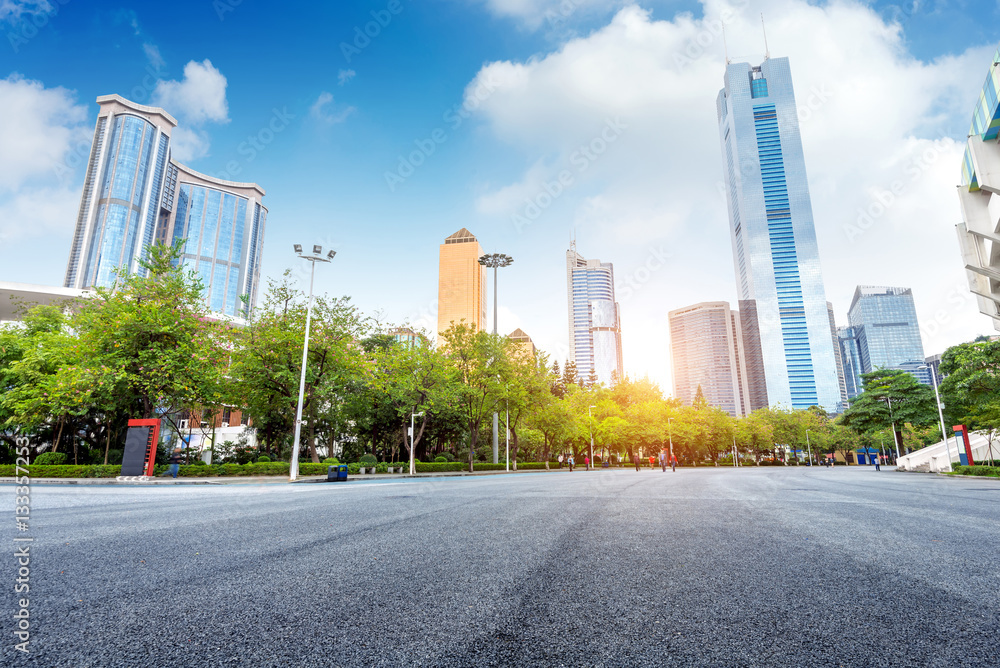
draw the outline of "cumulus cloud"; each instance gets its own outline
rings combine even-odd
[[[902,28],[857,1],[836,0],[819,6],[802,0],[766,0],[752,11],[744,4],[705,0],[703,18],[683,13],[659,22],[637,6],[624,7],[603,29],[569,41],[551,53],[526,60],[487,63],[467,89],[486,79],[497,83],[495,92],[476,106],[496,138],[522,157],[524,168],[505,182],[485,185],[476,203],[480,212],[508,230],[526,219],[521,234],[549,236],[552,228],[577,228],[581,253],[614,262],[623,309],[626,368],[648,369],[665,387],[669,387],[665,311],[706,299],[736,299],[715,104],[723,77],[725,52],[720,27],[724,19],[731,61],[763,61],[759,10],[767,14],[771,55],[790,57],[827,294],[842,322],[857,282],[913,287],[929,355],[991,326],[968,299],[953,226],[959,219],[955,191],[965,131],[994,47],[987,44],[925,63],[908,52]],[[543,4],[496,1],[494,10],[525,16]],[[858,218],[888,191],[893,201],[869,221]],[[540,336],[543,347],[564,345],[566,332],[554,330]],[[612,143],[601,135],[614,119],[626,126]],[[651,262],[666,249],[684,249],[668,262]],[[561,190],[554,186],[563,172],[571,178]],[[555,300],[538,308],[547,312],[564,305]]]
[[[309,112],[311,117],[316,120],[329,125],[341,123],[345,121],[349,115],[355,111],[355,107],[349,106],[337,111],[333,95],[328,92],[322,92],[311,106]]]
[[[151,66],[157,71],[161,69],[165,66],[165,61],[160,52],[159,48],[155,44],[147,42],[143,44],[143,50]]]
[[[338,73],[338,84],[342,86],[344,85],[356,76],[356,72],[352,69],[341,69]]]
[[[49,13],[53,11],[52,3],[48,0],[0,0],[0,20],[9,20],[16,21],[26,14],[30,15],[35,14]]]
[[[191,162],[208,155],[211,143],[208,134],[203,130],[199,130],[178,125],[171,134],[171,149],[172,157],[183,163]]]
[[[0,147],[0,192],[12,191],[37,178],[50,178],[68,170],[78,158],[77,154],[83,149],[84,161],[89,151],[92,129],[87,123],[87,108],[76,103],[75,94],[63,88],[45,88],[41,82],[28,80],[14,74],[0,81]]]
[[[220,122],[228,122],[228,106],[226,96],[227,81],[224,75],[207,59],[201,62],[191,61],[184,66],[184,75],[182,80],[162,80],[158,82],[152,96],[153,104],[160,106],[189,123],[197,125],[207,121]]]

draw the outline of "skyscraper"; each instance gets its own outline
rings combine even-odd
[[[857,286],[848,315],[850,325],[856,340],[861,372],[866,373],[879,369],[899,369],[911,373],[922,383],[931,385],[931,370],[918,368],[925,365],[925,357],[911,288]]]
[[[1000,168],[1000,99],[1000,48],[995,54],[974,112],[963,161],[961,182],[958,191],[964,222],[957,226],[960,247],[966,269],[970,290],[976,297],[980,311],[993,319],[994,328],[1000,331]]]
[[[815,232],[788,58],[768,58],[758,67],[745,63],[727,63],[724,86],[717,98],[717,112],[724,163],[724,184],[727,197],[738,292],[752,408],[767,404],[802,409],[816,404],[834,412],[841,397]]]
[[[847,390],[846,375],[844,367],[844,361],[840,343],[840,339],[837,326],[835,320],[834,310],[831,302],[827,302],[827,308],[835,359],[838,381],[838,386],[840,394],[840,399],[837,412],[841,412],[847,407],[849,399]]]
[[[853,327],[838,327],[838,342],[843,363],[845,387],[848,403],[863,391],[861,375],[863,373],[856,334]]]
[[[739,312],[731,310],[728,302],[704,302],[672,311],[668,313],[673,374],[673,396],[687,404],[691,404],[700,388],[707,403],[727,411],[733,418],[749,414],[747,375],[744,360]]]
[[[478,263],[479,257],[483,255],[483,249],[474,235],[464,227],[450,236],[440,245],[439,260],[438,334],[445,332],[453,323],[458,324],[462,322],[479,330],[483,329],[486,319],[486,268]]]
[[[568,315],[570,359],[575,362],[578,376],[587,381],[593,371],[598,381],[610,386],[623,377],[619,306],[615,299],[613,264],[583,258],[577,253],[575,240],[567,252]]]
[[[156,241],[170,244],[185,239],[181,263],[199,274],[206,288],[206,304],[214,312],[240,319],[246,315],[240,296],[248,296],[251,310],[256,301],[267,210],[261,203],[265,191],[257,184],[230,182],[200,174],[171,159],[170,138],[177,121],[163,109],[136,104],[117,95],[97,97],[100,106],[64,286],[77,289],[114,284],[114,268],[122,268],[128,273],[143,273],[139,263],[144,256],[144,248]]]

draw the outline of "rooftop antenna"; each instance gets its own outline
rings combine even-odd
[[[765,60],[769,59],[769,51],[767,43],[766,34],[766,27],[764,21],[763,13],[761,13],[762,29],[764,38],[765,46]]]
[[[726,65],[730,64],[730,60],[728,57],[728,48],[726,36],[724,22],[722,25],[722,34],[724,43],[724,47],[725,61]]]

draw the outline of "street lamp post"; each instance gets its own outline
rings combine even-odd
[[[305,332],[300,378],[300,383],[294,434],[294,438],[289,477],[290,481],[296,480],[298,473],[298,461],[300,446],[301,427],[309,341],[311,321],[311,311],[313,300],[313,288],[316,262],[332,262],[337,252],[331,249],[324,258],[322,254],[323,250],[321,245],[314,245],[312,251],[314,255],[303,255],[303,246],[295,243],[294,249],[300,258],[311,262],[310,284]]]
[[[810,466],[812,465],[811,448],[809,437],[810,430],[806,430],[807,446],[809,459],[807,465]]]
[[[509,266],[513,262],[513,258],[508,255],[500,253],[494,253],[490,254],[485,254],[478,258],[478,263],[483,266],[494,269],[494,311],[493,334],[497,336],[497,272],[498,268]],[[494,411],[493,416],[492,445],[493,463],[498,464],[498,412]]]
[[[591,410],[597,407],[595,406],[588,406],[588,413],[590,429],[590,455],[589,460],[592,465],[594,463],[593,452],[594,439],[593,434],[592,415]],[[589,471],[589,465],[588,468]]]
[[[668,416],[668,430],[669,444],[671,460],[672,462],[673,456],[672,431],[672,422],[674,418]]]
[[[927,365],[923,365],[917,368],[925,368],[930,370],[939,416],[942,438],[945,442],[948,458],[948,470],[952,471],[952,459],[950,445],[950,441],[947,436],[943,414],[944,405],[940,398],[938,384],[936,378],[937,373],[933,367]]]
[[[509,442],[510,438],[509,419],[509,400],[507,400],[505,411],[505,434],[506,466],[506,471],[509,472],[510,470]]]
[[[410,440],[409,475],[415,475],[415,449],[414,445],[415,431],[415,417],[424,416],[424,411],[419,413],[411,413],[411,424],[409,436]]]

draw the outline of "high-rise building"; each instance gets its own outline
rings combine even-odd
[[[848,314],[849,324],[856,340],[862,374],[881,369],[901,369],[913,374],[920,382],[931,385],[930,370],[925,367],[925,357],[911,288],[857,286]]]
[[[619,306],[615,299],[613,264],[583,258],[576,250],[576,243],[572,241],[566,256],[567,264],[568,312],[570,360],[575,363],[578,376],[587,382],[593,372],[598,381],[610,387],[623,377],[623,372]]]
[[[841,397],[821,270],[788,58],[767,58],[759,67],[744,63],[727,63],[724,87],[717,98],[717,112],[724,164],[724,183],[727,196],[744,343],[750,381],[752,409],[766,403],[800,409],[817,405],[834,412]]]
[[[517,328],[512,333],[508,335],[508,339],[512,342],[518,351],[527,359],[533,359],[537,353],[537,348],[528,334],[524,332],[521,328]]]
[[[687,404],[691,404],[700,388],[707,403],[727,411],[732,417],[740,417],[749,413],[749,389],[746,384],[747,374],[744,361],[739,312],[731,310],[728,302],[705,302],[670,311],[668,315],[671,345],[673,376],[673,396]]]
[[[963,159],[961,182],[958,191],[964,222],[957,226],[960,247],[966,269],[970,290],[976,297],[980,311],[993,319],[994,328],[1000,331],[1000,99],[1000,49],[998,49],[989,68],[979,99],[976,105]]]
[[[255,305],[260,278],[260,264],[267,209],[261,204],[265,191],[257,184],[230,182],[200,174],[171,159],[170,137],[177,121],[163,109],[136,104],[115,94],[96,98],[100,106],[64,286],[78,289],[112,286],[116,270],[141,274],[144,249],[155,241],[171,244],[184,239],[182,263],[199,274],[205,286],[207,306],[214,312],[242,320],[247,314],[241,298],[246,295],[250,310]]]
[[[486,301],[487,295],[486,268],[477,262],[483,254],[483,249],[474,235],[464,227],[450,236],[440,245],[439,262],[438,335],[446,331],[451,325],[463,323],[478,330],[483,329],[486,319]]]
[[[839,339],[838,329],[836,325],[833,306],[831,302],[827,302],[827,308],[835,359],[840,395],[837,411],[839,413],[846,409],[849,400],[847,389],[844,362]]]
[[[854,328],[846,326],[838,327],[838,345],[843,363],[845,391],[847,396],[846,403],[848,403],[863,391],[863,385],[861,375],[863,373],[857,339]]]

